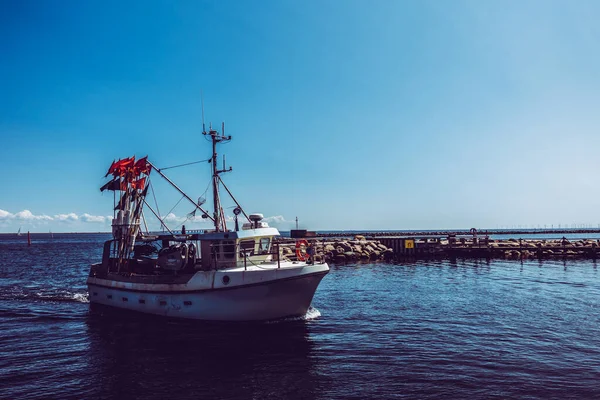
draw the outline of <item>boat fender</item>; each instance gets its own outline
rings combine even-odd
[[[296,242],[296,247],[295,245],[297,259],[300,261],[305,261],[309,259],[310,255],[309,255],[307,250],[309,246],[309,245],[306,239],[301,239]]]
[[[188,263],[194,266],[196,262],[196,246],[192,243],[190,243],[188,249]]]
[[[180,247],[181,255],[182,261],[183,259],[183,264],[181,265],[186,265],[188,260],[188,246],[186,243],[182,243]]]
[[[188,257],[194,257],[196,254],[196,246],[192,243],[189,244]]]

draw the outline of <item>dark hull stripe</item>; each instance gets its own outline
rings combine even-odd
[[[101,303],[89,303],[92,308],[92,312],[105,311],[113,313],[115,316],[118,315],[126,314],[140,318],[144,318],[153,319],[158,318],[166,320],[179,321],[184,321],[191,324],[198,324],[231,325],[235,324],[240,325],[259,325],[267,323],[271,321],[278,321],[290,318],[297,318],[302,317],[307,314],[292,314],[275,318],[263,320],[230,320],[208,319],[197,319],[184,316],[171,314],[172,315],[155,314],[139,310],[123,308],[113,305]]]
[[[240,289],[256,286],[260,286],[279,283],[280,282],[295,280],[311,277],[321,276],[321,278],[326,275],[329,271],[325,271],[323,272],[318,272],[286,278],[255,283],[251,284],[228,287],[190,290],[164,290],[160,291],[154,290],[144,290],[116,287],[95,283],[88,283],[88,286],[94,286],[114,290],[129,292],[147,293],[156,294],[180,294],[199,293],[215,291],[222,291]],[[115,281],[119,283],[124,281]]]

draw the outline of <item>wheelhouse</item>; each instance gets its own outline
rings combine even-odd
[[[274,261],[278,253],[278,249],[273,249],[274,238],[280,234],[276,228],[256,228],[258,229],[245,230],[233,232],[221,232],[203,235],[200,241],[201,251],[201,262],[203,270],[222,269],[241,267],[246,267],[249,265]]]
[[[119,273],[130,273],[138,275],[165,275],[192,273],[199,271],[223,270],[233,268],[243,268],[264,263],[270,263],[279,262],[279,247],[275,239],[280,234],[276,228],[259,228],[232,232],[196,233],[169,235],[152,235],[142,236],[134,248],[134,256],[125,263],[119,263],[116,255],[118,251],[118,241],[112,240],[105,242],[102,265],[98,265],[97,273],[101,269],[106,273],[114,272]]]

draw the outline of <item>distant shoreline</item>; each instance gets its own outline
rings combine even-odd
[[[500,229],[478,230],[474,232],[470,230],[441,230],[401,231],[392,230],[388,231],[316,231],[317,235],[323,237],[330,237],[344,235],[362,235],[371,237],[390,236],[446,236],[450,235],[463,236],[471,236],[475,235],[479,236],[492,235],[528,235],[571,234],[595,234],[600,233],[600,229],[596,228],[592,229],[571,228],[573,229]]]
[[[319,237],[327,237],[357,235],[367,235],[372,237],[383,236],[440,236],[455,235],[460,236],[464,235],[473,236],[471,230],[466,229],[462,230],[458,229],[441,230],[358,230],[320,230],[314,231]],[[600,228],[586,228],[547,229],[534,228],[530,229],[484,229],[475,231],[478,236],[485,235],[499,235],[538,234],[542,235],[553,234],[586,234],[591,233],[596,234],[600,233]],[[111,235],[110,231],[105,232],[30,232],[31,235],[103,235],[101,234]],[[17,233],[11,232],[0,233],[1,236],[17,236]],[[21,236],[26,238],[28,231],[21,232]],[[289,230],[279,230],[283,234],[288,234]]]

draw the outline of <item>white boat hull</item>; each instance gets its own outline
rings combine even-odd
[[[203,275],[183,285],[166,285],[130,284],[91,277],[88,279],[89,299],[92,304],[99,304],[134,311],[169,317],[216,321],[246,321],[269,320],[293,316],[302,316],[306,314],[318,285],[329,269],[327,264],[319,266],[281,270],[278,275],[272,276],[278,271],[219,271],[199,274]],[[229,286],[224,286],[222,277],[226,275],[230,277]]]

